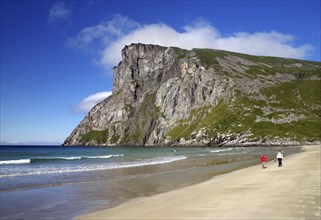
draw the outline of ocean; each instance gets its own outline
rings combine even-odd
[[[0,185],[1,219],[71,219],[81,214],[113,206],[137,197],[148,196],[161,193],[207,180],[214,176],[257,164],[259,172],[260,164],[259,157],[264,152],[269,160],[274,159],[277,151],[277,147],[231,147],[221,148],[199,147],[73,147],[51,146],[0,146]],[[285,156],[300,151],[300,147],[287,147],[283,149]]]

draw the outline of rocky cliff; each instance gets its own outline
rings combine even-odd
[[[190,51],[172,47],[163,47],[155,45],[133,44],[122,49],[122,61],[114,69],[113,94],[105,100],[95,106],[73,131],[69,137],[65,140],[64,145],[215,145],[270,144],[287,144],[313,143],[321,141],[321,63],[308,61],[270,57],[261,57],[218,50],[204,49],[194,49]]]

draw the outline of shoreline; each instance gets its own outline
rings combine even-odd
[[[260,166],[260,164],[228,173],[216,176],[209,180],[201,183],[148,197],[143,197],[134,199],[115,207],[93,213],[78,216],[77,219],[259,219],[300,218],[319,219],[321,210],[320,201],[320,145],[302,146],[303,152],[293,154],[284,158],[284,166],[279,168],[273,161],[267,163],[268,168],[263,170]]]
[[[263,143],[263,141],[243,142],[242,143],[230,141],[219,143],[197,144],[198,143],[190,144],[182,144],[178,142],[179,143],[157,144],[150,145],[132,144],[111,144],[89,145],[68,145],[62,144],[58,146],[67,147],[89,147],[93,146],[96,147],[145,147],[149,148],[158,147],[166,147],[170,148],[175,147],[209,147],[256,147],[264,146],[275,147],[292,147],[309,146],[320,145],[321,141],[302,141],[304,142],[296,141],[282,141],[278,140],[272,141],[267,141],[265,139]],[[11,146],[9,145],[1,145],[4,146]]]

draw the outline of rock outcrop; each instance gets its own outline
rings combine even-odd
[[[156,45],[133,44],[122,49],[122,61],[114,69],[113,94],[105,100],[95,106],[91,110],[65,141],[63,145],[196,145],[239,145],[264,143],[294,144],[316,142],[321,141],[321,64],[316,62],[270,57],[260,57],[217,50],[203,49],[194,49],[190,51],[172,47],[163,47]]]

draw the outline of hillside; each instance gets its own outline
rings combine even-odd
[[[95,106],[79,124],[65,141],[63,145],[182,145],[186,146],[203,145],[231,145],[268,144],[283,144],[320,143],[321,139],[321,63],[308,61],[271,57],[254,56],[226,51],[207,49],[194,49],[189,51],[172,47],[167,48],[155,45],[133,44],[122,49],[122,61],[114,69],[113,94],[105,100]]]

